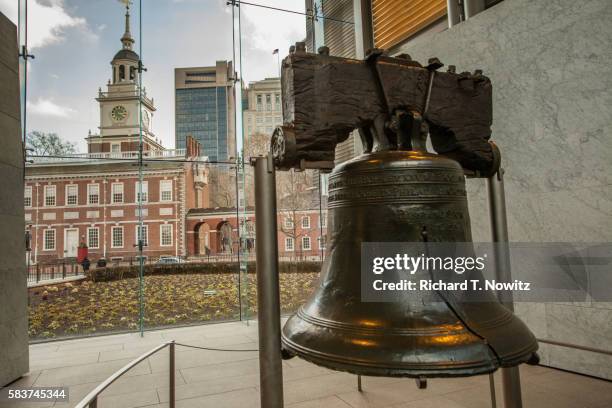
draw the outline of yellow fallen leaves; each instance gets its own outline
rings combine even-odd
[[[36,290],[30,289],[29,300],[30,338],[35,339],[85,335],[102,332],[137,330],[139,326],[140,300],[140,283],[138,278],[127,279],[105,282],[85,282],[43,287]],[[153,275],[144,277],[143,307],[145,327],[149,328],[237,319],[240,315],[239,292],[242,296],[242,306],[251,316],[257,313],[256,278],[254,274],[243,275],[225,274],[199,274]],[[306,273],[280,273],[281,308],[283,313],[293,312],[309,297],[318,281],[318,272]]]

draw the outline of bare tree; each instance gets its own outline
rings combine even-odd
[[[26,138],[26,147],[33,150],[31,150],[30,154],[36,156],[59,156],[76,153],[75,144],[63,140],[55,133],[48,133],[37,131],[31,131]]]
[[[211,165],[209,172],[210,200],[211,207],[234,207],[237,205],[236,200],[236,190],[235,167],[233,166],[221,165]]]

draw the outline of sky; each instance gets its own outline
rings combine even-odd
[[[89,130],[96,134],[99,124],[99,108],[95,99],[99,87],[104,88],[111,75],[110,60],[121,47],[120,39],[124,30],[124,5],[117,0],[28,0],[28,49],[36,57],[28,62],[27,107],[27,131],[56,132],[61,138],[75,143],[79,151],[86,151],[85,138]],[[153,131],[166,148],[174,148],[174,67],[213,66],[216,60],[233,60],[231,6],[226,5],[226,0],[142,0],[142,11],[138,0],[132,5],[131,30],[136,42],[134,50],[139,53],[147,70],[142,78],[148,96],[153,97],[157,108],[153,121]],[[278,59],[272,53],[274,49],[279,48],[281,58],[287,54],[290,45],[305,38],[305,17],[243,4],[241,13],[243,78],[246,83],[278,75]],[[304,12],[304,0],[252,0],[248,2]],[[0,0],[0,11],[18,24],[18,0]]]

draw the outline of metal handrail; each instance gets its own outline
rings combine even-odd
[[[564,347],[577,349],[601,354],[608,355],[612,356],[612,351],[596,348],[570,343],[558,341],[550,339],[545,339],[537,338],[536,340],[539,342]]]
[[[145,353],[136,359],[132,361],[113,374],[100,384],[76,405],[75,408],[97,408],[98,396],[102,392],[118,379],[131,369],[143,361],[164,348],[169,347],[169,361],[170,365],[169,384],[169,408],[175,408],[175,348],[176,342],[173,340],[168,342],[164,343]]]

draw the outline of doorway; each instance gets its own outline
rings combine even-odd
[[[64,239],[64,257],[66,258],[77,257],[78,239],[78,229],[74,228],[75,229],[66,229]]]

